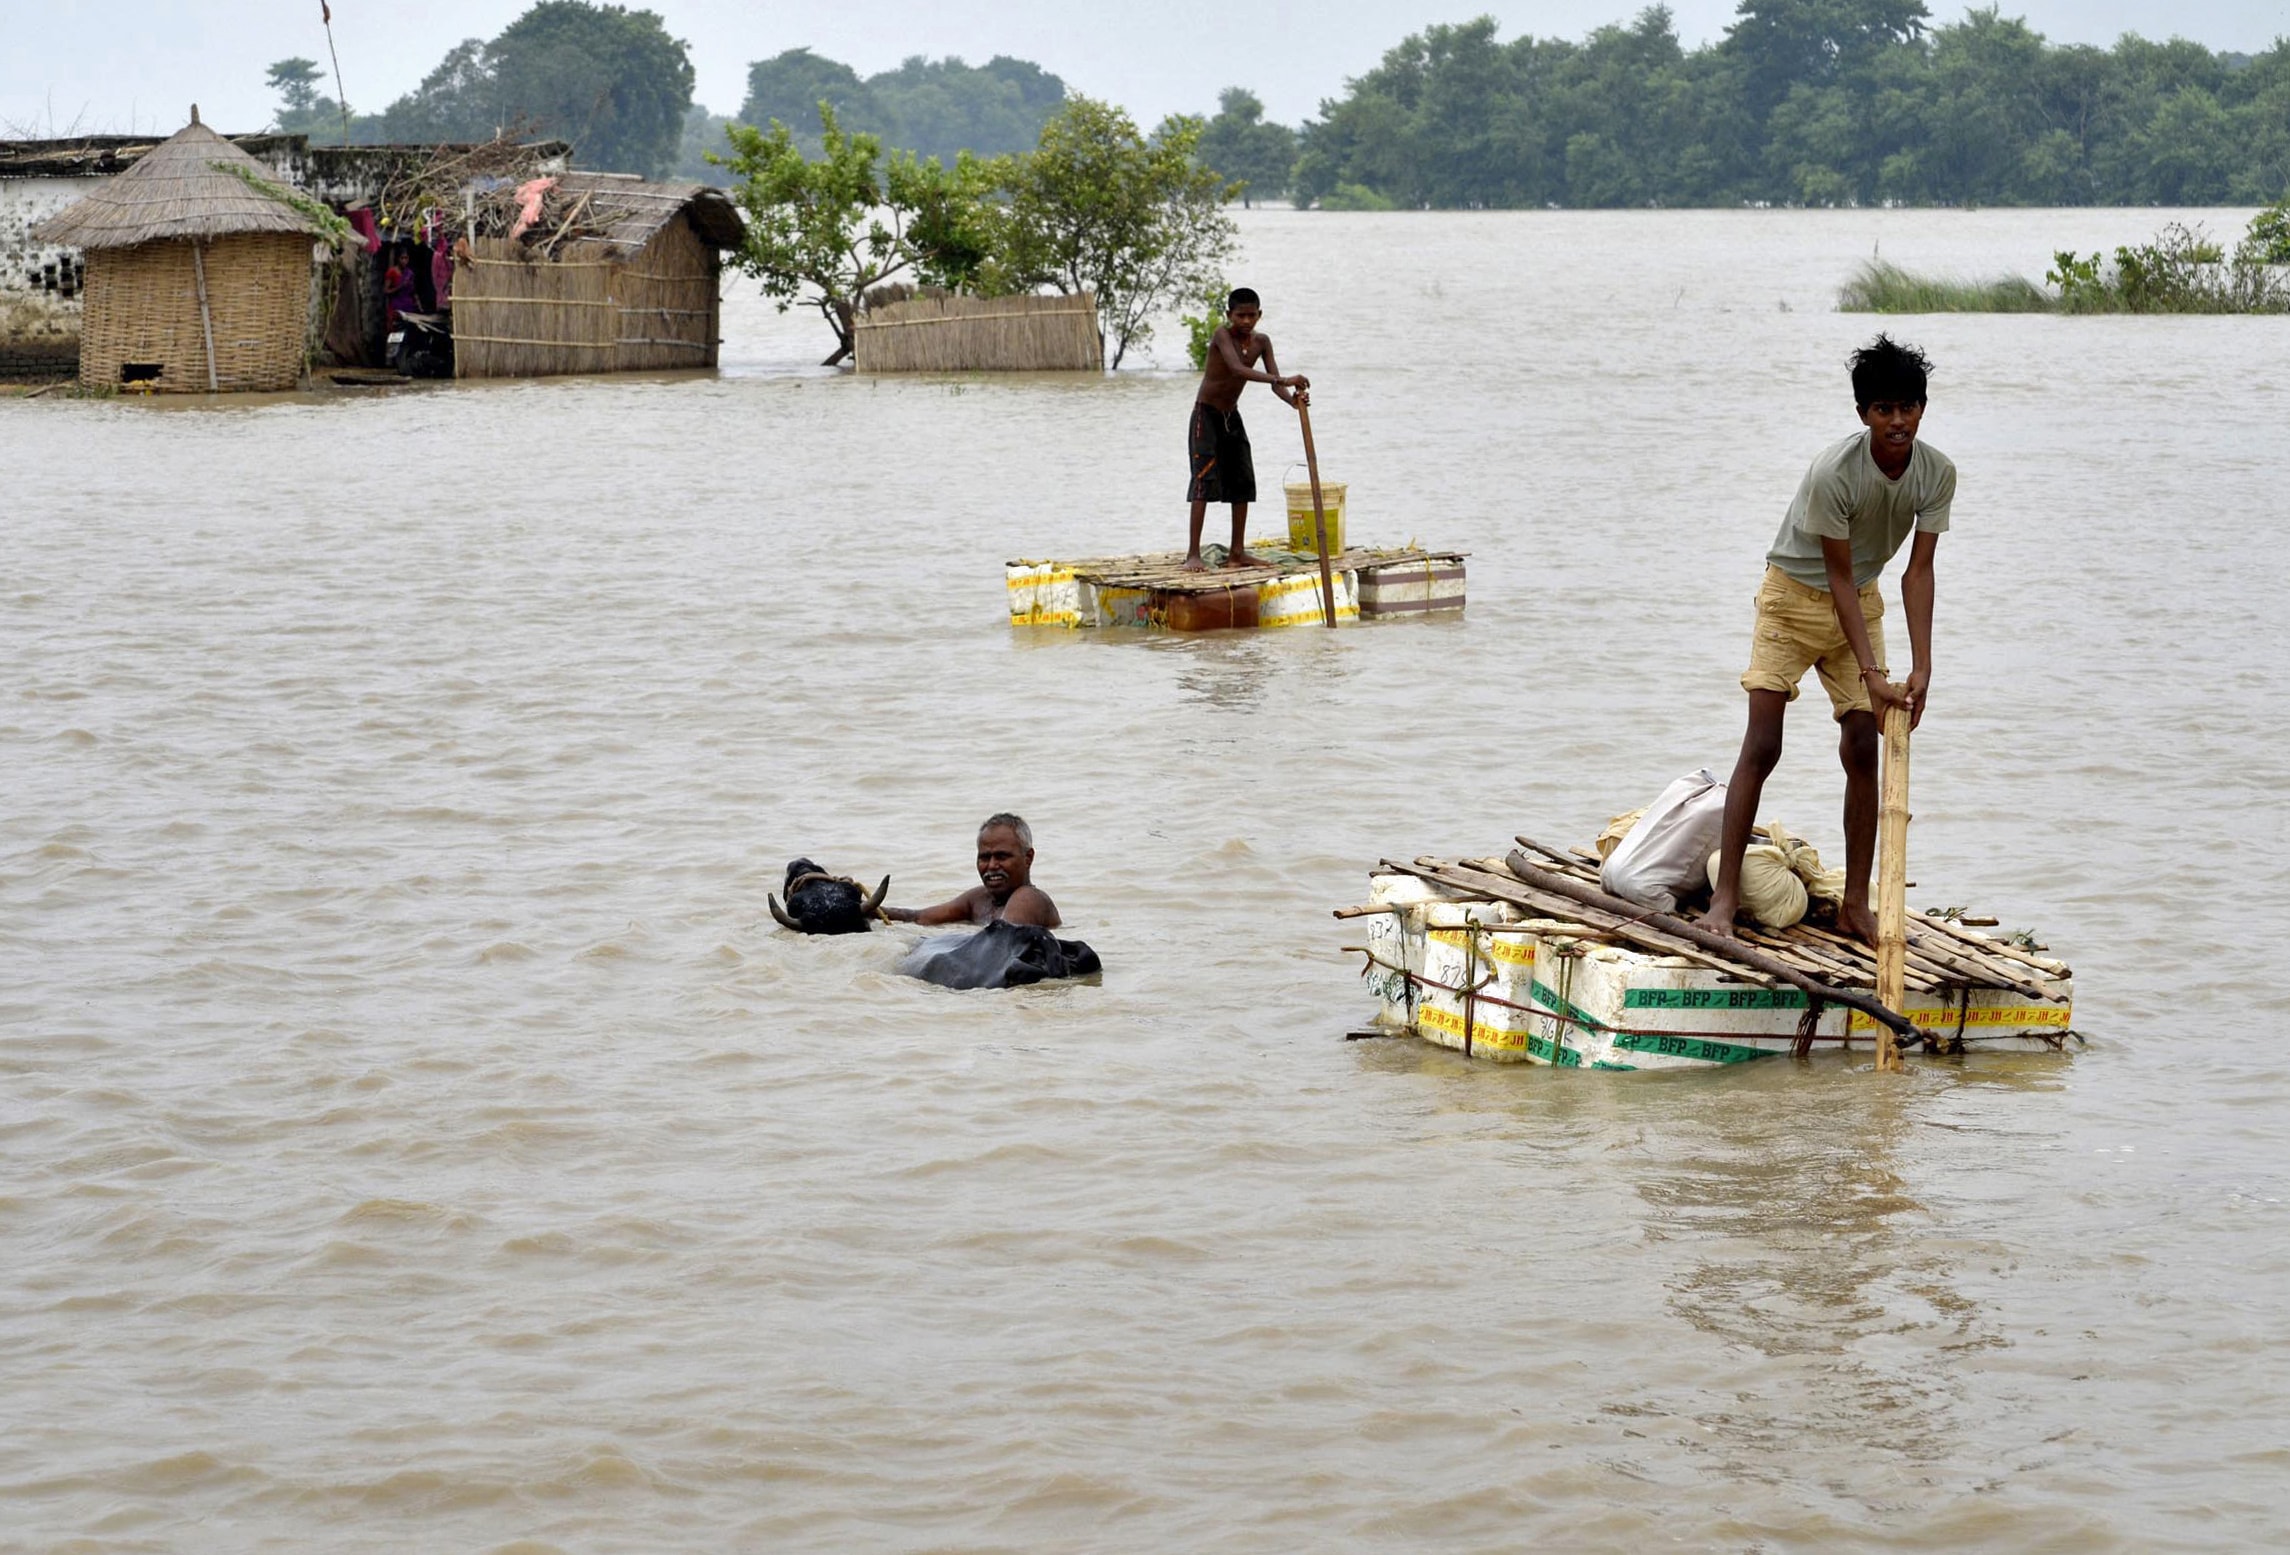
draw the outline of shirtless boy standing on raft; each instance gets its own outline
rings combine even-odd
[[[1236,406],[1247,383],[1262,382],[1291,407],[1307,403],[1308,380],[1301,376],[1280,377],[1269,338],[1256,331],[1262,308],[1254,290],[1239,287],[1229,295],[1226,322],[1214,332],[1190,421],[1188,445],[1191,472],[1189,545],[1181,570],[1202,571],[1201,537],[1207,506],[1218,501],[1232,505],[1231,545],[1224,565],[1229,568],[1261,565],[1245,548],[1246,508],[1257,497],[1251,446]]]
[[[1846,882],[1839,931],[1874,944],[1878,926],[1867,902],[1879,815],[1880,715],[1886,707],[1906,707],[1913,728],[1924,712],[1930,679],[1935,548],[1949,524],[1957,477],[1952,461],[1916,437],[1926,405],[1930,363],[1922,352],[1881,335],[1850,357],[1851,379],[1863,431],[1821,453],[1805,476],[1771,550],[1759,595],[1750,666],[1740,679],[1749,699],[1747,733],[1726,795],[1718,880],[1702,925],[1718,935],[1733,935],[1743,861],[1766,780],[1781,754],[1785,712],[1807,668],[1817,668],[1840,727],[1840,758],[1845,771]],[[1907,682],[1895,685],[1886,666],[1879,574],[1913,532],[1914,543],[1901,585],[1914,661]]]
[[[884,915],[894,921],[931,925],[966,923],[983,925],[997,920],[1055,930],[1062,922],[1052,899],[1030,883],[1030,873],[1035,854],[1030,826],[1015,814],[999,813],[989,818],[979,830],[976,865],[982,884],[947,902],[922,909],[883,908]]]

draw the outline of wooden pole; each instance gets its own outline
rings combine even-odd
[[[1335,629],[1337,621],[1322,490],[1316,459],[1316,454],[1306,398],[1300,395],[1296,402],[1314,505],[1315,531],[1320,574],[1324,624],[1328,629]]]
[[[1904,1011],[1907,944],[1905,897],[1909,808],[1910,717],[1905,707],[1889,707],[1885,714],[1877,879],[1878,898],[1877,995],[1880,1002],[1895,1013]],[[1880,1026],[1877,1038],[1877,1069],[1894,1072],[1904,1068],[1891,1026]]]
[[[193,239],[193,252],[195,276],[204,340],[208,385],[210,392],[219,392],[219,386],[208,292],[203,263],[204,241]]]

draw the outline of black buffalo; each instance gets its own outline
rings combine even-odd
[[[891,879],[887,875],[871,895],[849,878],[828,876],[814,861],[799,857],[787,865],[784,886],[787,900],[784,909],[776,896],[766,895],[773,917],[781,926],[800,933],[833,935],[868,932],[886,894]]]
[[[1023,986],[1050,979],[1086,976],[1103,970],[1098,956],[1085,942],[1058,940],[1047,929],[997,920],[972,933],[936,937],[917,944],[902,960],[899,971],[942,986],[960,989]]]

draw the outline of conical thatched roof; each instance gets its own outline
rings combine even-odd
[[[214,237],[232,233],[271,232],[324,235],[318,222],[283,201],[266,194],[226,168],[239,167],[266,183],[274,182],[265,168],[193,117],[192,122],[173,137],[142,155],[129,169],[33,229],[35,240],[92,250],[130,247],[160,240]]]

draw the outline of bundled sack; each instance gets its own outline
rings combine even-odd
[[[1709,854],[1719,845],[1727,788],[1706,768],[1671,783],[1605,857],[1600,869],[1600,883],[1606,891],[1637,905],[1674,913],[1681,898],[1699,888]],[[1619,816],[1609,830],[1623,822]]]
[[[1805,883],[1791,866],[1786,848],[1770,843],[1754,844],[1745,849],[1739,884],[1740,905],[1761,925],[1774,929],[1786,928],[1802,921],[1811,903]],[[1721,851],[1712,851],[1707,863],[1707,878],[1714,889],[1719,874]]]
[[[1740,903],[1761,925],[1778,930],[1802,921],[1814,902],[1825,903],[1831,912],[1843,901],[1844,871],[1823,869],[1818,851],[1777,822],[1758,828],[1769,840],[1746,848],[1740,881]],[[1706,875],[1714,889],[1720,871],[1721,853],[1714,849],[1707,860]]]
[[[938,936],[921,942],[906,954],[897,970],[943,987],[960,989],[1016,987],[1051,979],[1083,976],[1103,970],[1097,954],[1084,942],[1059,940],[1041,927],[994,921],[973,933]]]

